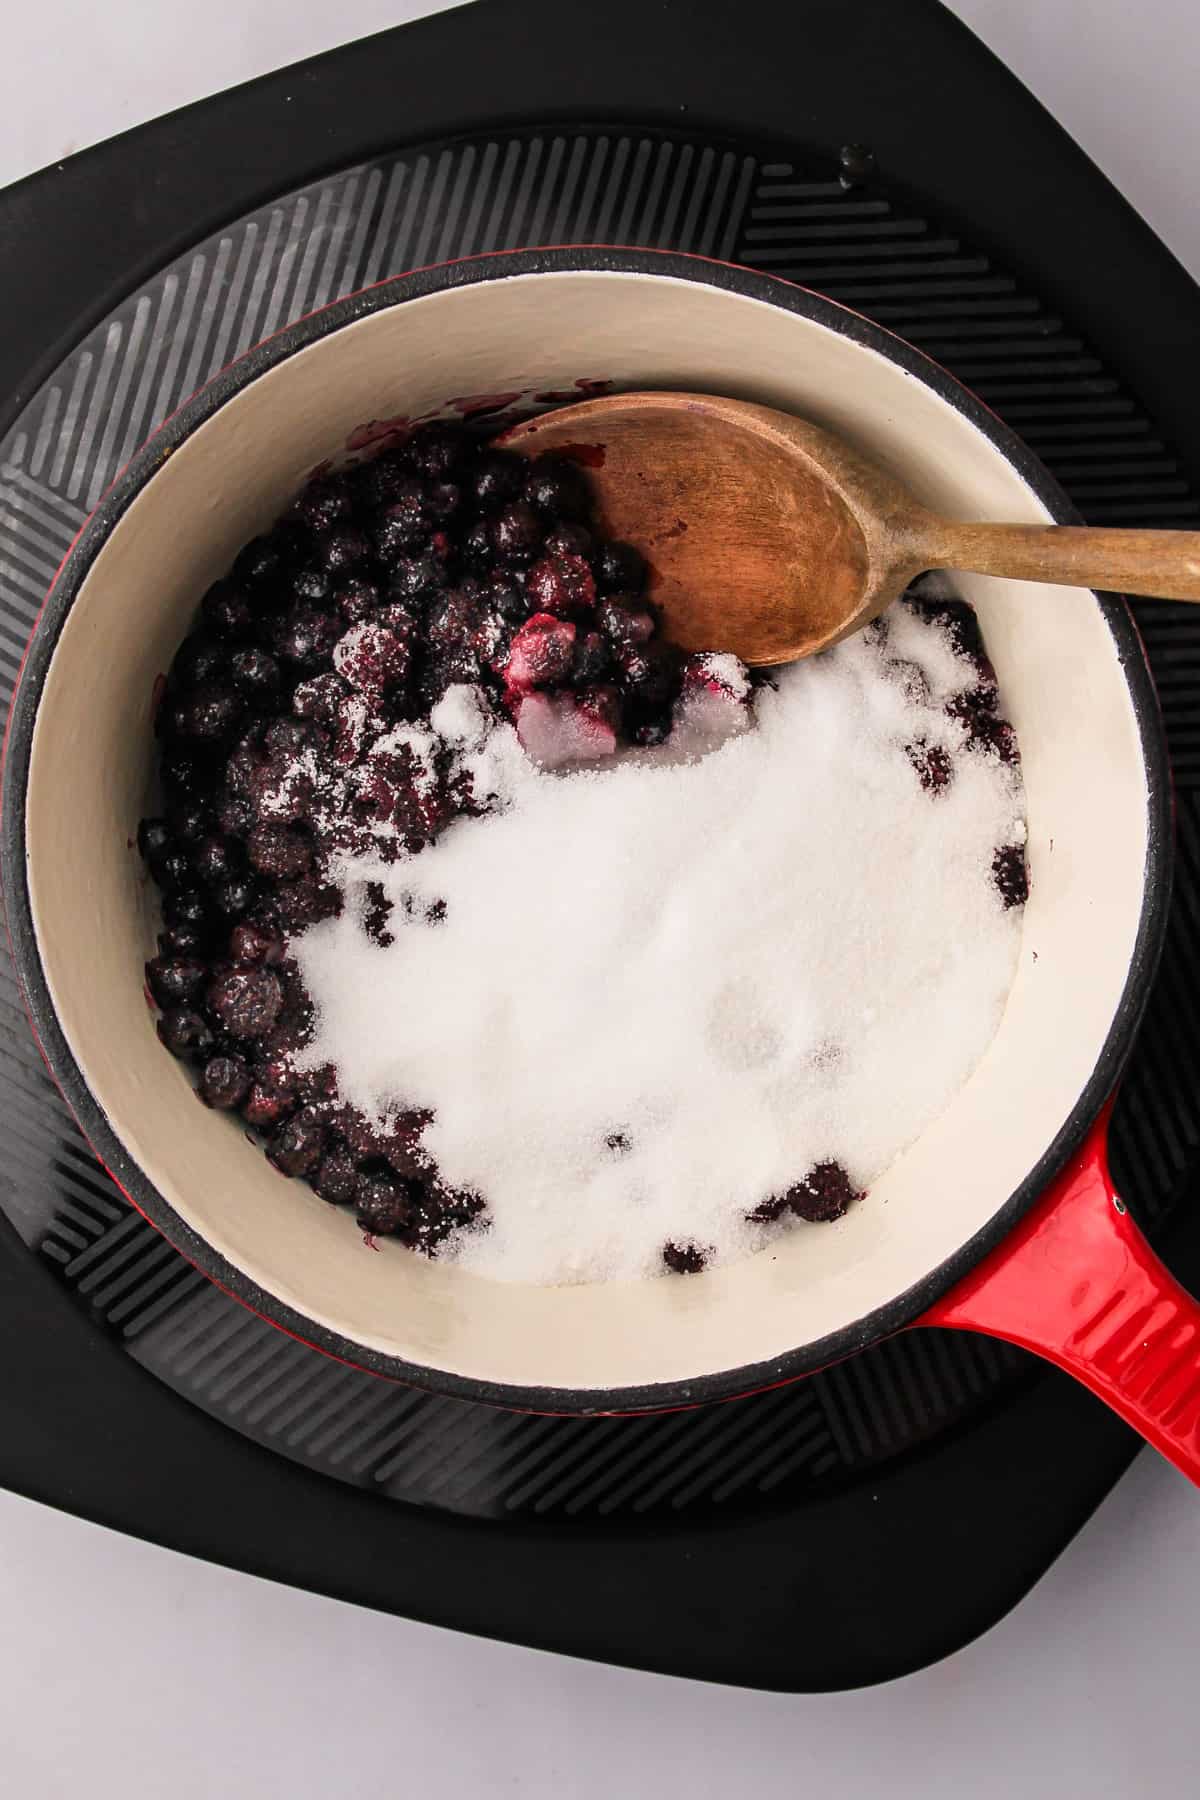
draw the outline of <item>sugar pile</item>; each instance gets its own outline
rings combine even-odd
[[[885,648],[867,633],[784,672],[754,695],[754,728],[689,759],[639,751],[569,775],[539,770],[471,688],[453,688],[432,715],[430,741],[448,747],[495,812],[455,822],[424,852],[394,862],[347,854],[336,873],[347,907],[291,941],[318,1025],[305,1061],[336,1064],[342,1097],[375,1117],[399,1105],[433,1112],[423,1140],[447,1182],[485,1196],[490,1224],[441,1252],[493,1278],[549,1284],[661,1274],[664,1241],[691,1239],[723,1262],[760,1246],[778,1227],[748,1223],[746,1214],[826,1158],[840,1161],[864,1190],[953,1098],[994,1036],[1014,973],[1021,909],[1006,910],[991,875],[996,846],[1025,841],[1020,775],[994,756],[971,752],[944,703],[978,679],[943,631],[903,606],[892,609]],[[936,795],[923,789],[906,748],[921,740],[953,756],[954,779]],[[367,883],[378,883],[393,906],[393,941],[384,948],[364,930]],[[705,719],[695,717],[692,751],[706,749]]]

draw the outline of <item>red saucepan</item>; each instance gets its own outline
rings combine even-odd
[[[310,317],[236,363],[179,412],[140,453],[84,528],[53,587],[31,645],[10,722],[4,792],[4,877],[10,929],[31,1015],[48,1061],[98,1154],[144,1213],[208,1275],[286,1330],[378,1374],[498,1405],[581,1414],[673,1407],[721,1399],[803,1375],[904,1327],[935,1323],[1013,1339],[1071,1370],[1190,1474],[1200,1475],[1197,1308],[1158,1264],[1112,1189],[1105,1160],[1105,1119],[1156,965],[1169,894],[1169,784],[1155,699],[1138,638],[1123,603],[1088,592],[966,577],[1024,754],[1032,884],[1016,981],[996,1039],[958,1097],[841,1222],[793,1230],[767,1253],[684,1279],[537,1289],[490,1281],[389,1246],[370,1254],[347,1216],[274,1174],[237,1127],[197,1105],[181,1067],[160,1050],[140,980],[157,922],[131,840],[151,797],[151,696],[202,591],[320,460],[339,454],[366,420],[421,416],[452,397],[575,394],[596,379],[627,388],[682,387],[755,399],[818,420],[899,469],[922,500],[954,517],[1070,521],[1070,509],[1038,463],[1004,427],[936,365],[867,321],[792,285],[707,261],[652,253],[570,248],[477,259],[397,279]]]

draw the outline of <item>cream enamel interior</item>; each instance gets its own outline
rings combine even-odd
[[[155,907],[130,842],[150,791],[150,698],[203,590],[247,537],[266,524],[309,470],[367,418],[420,413],[453,394],[568,386],[578,376],[604,376],[627,388],[678,387],[720,392],[792,410],[845,435],[904,475],[923,501],[958,517],[1041,521],[1046,511],[998,450],[932,390],[881,355],[790,311],[689,280],[636,274],[564,271],[480,282],[380,310],[326,336],[244,387],[157,468],[101,549],[65,624],[48,673],[33,740],[27,810],[30,887],[39,949],[64,1032],[85,1079],[120,1139],[179,1216],[260,1287],[343,1337],[416,1363],[492,1382],[583,1389],[683,1380],[769,1360],[849,1325],[907,1290],[984,1227],[1048,1147],[1092,1072],[1124,985],[1138,927],[1146,852],[1146,775],[1136,721],[1109,630],[1091,593],[966,577],[1023,747],[1033,884],[1016,983],[997,1039],[957,1100],[841,1223],[795,1231],[755,1258],[688,1280],[541,1290],[490,1282],[386,1247],[370,1254],[347,1216],[274,1173],[236,1125],[196,1104],[182,1069],[158,1045],[140,970],[153,945]]]

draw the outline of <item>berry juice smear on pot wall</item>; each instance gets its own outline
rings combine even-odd
[[[312,480],[272,531],[250,542],[208,595],[173,664],[158,715],[164,811],[141,825],[138,844],[164,896],[159,955],[146,967],[164,1045],[195,1068],[201,1098],[262,1133],[273,1164],[351,1213],[370,1242],[384,1236],[504,1279],[550,1282],[692,1273],[844,1212],[961,1088],[995,1032],[1015,968],[1027,882],[1018,751],[972,611],[930,580],[859,637],[758,683],[729,655],[683,657],[661,640],[637,553],[596,535],[585,473],[561,457],[526,462],[458,429],[434,424],[369,462]]]

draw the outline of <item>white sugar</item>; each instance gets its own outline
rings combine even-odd
[[[471,684],[455,684],[448,687],[430,714],[430,729],[448,745],[474,748],[480,745],[487,735],[490,722],[490,713],[481,691]]]
[[[754,726],[690,761],[644,753],[610,759],[603,768],[554,775],[532,765],[507,724],[484,734],[477,694],[451,689],[431,725],[496,813],[455,822],[430,849],[392,864],[360,857],[341,872],[346,887],[377,880],[396,905],[389,948],[370,941],[356,905],[292,941],[319,1023],[309,1060],[336,1063],[342,1095],[372,1115],[401,1104],[434,1112],[424,1140],[447,1181],[485,1196],[491,1225],[441,1252],[495,1278],[546,1283],[658,1275],[664,1241],[696,1241],[723,1261],[759,1247],[777,1227],[747,1224],[745,1214],[825,1159],[838,1159],[866,1189],[960,1089],[995,1032],[1014,973],[1022,913],[1004,908],[991,874],[995,847],[1025,839],[1020,780],[995,758],[962,750],[963,730],[944,716],[944,700],[977,679],[940,630],[898,606],[883,645],[863,635],[779,675],[754,695]],[[935,797],[923,790],[904,747],[918,739],[954,753],[954,780]],[[737,699],[737,667],[700,689]],[[446,906],[438,923],[419,922],[436,901]]]

